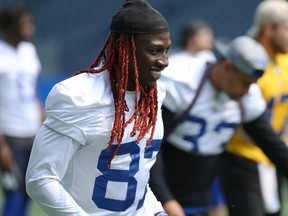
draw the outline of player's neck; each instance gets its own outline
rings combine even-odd
[[[221,65],[218,63],[214,65],[212,65],[210,70],[211,70],[209,74],[209,78],[212,84],[216,90],[221,91],[221,77],[219,73],[221,73]]]
[[[12,47],[17,48],[18,44],[22,41],[17,40],[12,37],[6,37],[5,39],[6,43],[7,43],[12,46]]]
[[[260,42],[262,46],[263,46],[267,53],[269,57],[269,59],[275,62],[276,58],[277,51],[276,53],[275,49],[271,46],[271,44],[267,39],[263,37],[259,37],[258,40],[259,44]]]

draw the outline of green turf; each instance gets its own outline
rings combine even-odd
[[[46,216],[46,215],[41,209],[35,202],[32,202],[31,205],[31,210],[30,208],[31,216]]]

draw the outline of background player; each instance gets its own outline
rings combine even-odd
[[[41,68],[40,62],[34,45],[28,41],[32,38],[35,28],[33,15],[25,8],[18,6],[9,6],[0,9],[0,29],[3,34],[3,40],[0,41],[0,159],[2,186],[4,193],[4,204],[2,214],[4,216],[24,216],[27,212],[28,197],[25,191],[25,174],[32,146],[35,135],[41,124],[43,114],[41,105],[37,97],[36,88],[37,79]]]
[[[183,216],[185,211],[185,215],[207,215],[211,186],[214,178],[218,173],[219,163],[226,144],[231,138],[242,118],[244,128],[259,144],[274,162],[284,171],[288,171],[288,153],[287,148],[270,126],[265,116],[266,105],[258,86],[254,84],[266,69],[268,62],[267,54],[261,45],[254,40],[246,36],[235,38],[231,43],[217,43],[218,49],[223,57],[217,63],[207,67],[204,62],[196,61],[185,61],[174,64],[170,63],[169,67],[164,71],[160,83],[167,88],[167,94],[164,101],[163,114],[165,133],[169,131],[169,127],[174,124],[173,120],[175,115],[180,115],[188,106],[197,93],[200,93],[193,107],[167,138],[162,150],[152,171],[150,185],[157,197],[163,204],[164,208],[169,215]],[[238,101],[243,96],[243,117]],[[175,200],[184,208],[171,208],[171,204],[175,204]],[[202,89],[198,89],[203,80]]]
[[[184,59],[197,58],[203,59],[204,61],[211,62],[215,62],[216,59],[212,51],[214,43],[214,38],[213,31],[211,27],[208,23],[203,20],[197,19],[193,19],[184,24],[181,30],[181,43],[180,50],[178,50],[174,53],[169,56],[169,61],[183,61]]]
[[[223,165],[227,169],[224,169],[224,183],[227,199],[229,206],[229,212],[231,216],[276,216],[280,215],[280,197],[275,167],[262,151],[245,133],[240,127],[236,135],[228,146]],[[284,129],[287,117],[288,103],[288,54],[288,2],[283,0],[265,0],[258,5],[255,14],[254,22],[248,33],[251,36],[255,38],[263,45],[269,56],[269,65],[263,76],[257,82],[261,90],[267,105],[267,117],[276,132],[281,135]]]

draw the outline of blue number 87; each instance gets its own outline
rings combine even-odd
[[[113,165],[109,168],[105,167],[107,162],[111,156],[111,152],[113,152],[116,146],[112,146],[109,151],[103,150],[100,155],[98,165],[97,167],[103,175],[96,177],[93,192],[92,199],[97,206],[104,209],[116,212],[120,212],[124,211],[130,207],[134,202],[136,196],[137,182],[135,178],[136,173],[139,171],[140,151],[139,145],[134,142],[129,143],[121,144],[117,153],[116,156],[129,155],[131,161],[127,169],[113,169]],[[118,189],[120,190],[126,187],[126,194],[123,199],[115,199],[107,197],[106,193],[107,191],[107,186],[112,182],[124,186]],[[158,151],[160,147],[161,140],[153,140],[146,151],[145,150],[144,158],[151,158],[153,151]],[[142,207],[145,196],[146,190],[142,198],[139,202],[137,208],[138,209]]]

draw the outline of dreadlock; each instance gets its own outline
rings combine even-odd
[[[110,79],[111,89],[113,93],[115,112],[115,116],[113,126],[108,144],[107,150],[110,149],[114,141],[118,142],[117,145],[113,152],[107,164],[108,168],[112,160],[115,156],[120,146],[124,135],[124,131],[128,124],[132,123],[134,120],[134,125],[130,134],[131,138],[139,132],[135,142],[137,143],[151,130],[150,137],[146,144],[146,149],[151,142],[155,131],[157,116],[157,112],[158,108],[157,103],[157,87],[155,86],[150,89],[139,84],[138,77],[139,72],[137,67],[136,48],[133,34],[121,34],[112,32],[108,37],[98,56],[88,69],[82,70],[75,74],[86,73],[99,73],[108,70],[110,75]],[[135,81],[135,110],[131,117],[127,121],[125,113],[129,111],[129,109],[126,103],[125,96],[127,88],[129,72],[129,60],[130,52],[132,52]],[[115,48],[115,42],[119,37],[119,51],[117,52]],[[99,68],[96,68],[100,63],[104,59],[103,65]],[[138,94],[140,91],[140,98],[138,98]]]

